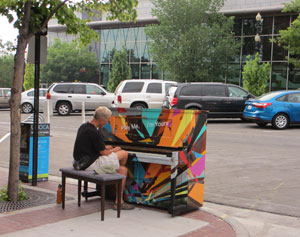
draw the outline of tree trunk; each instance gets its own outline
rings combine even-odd
[[[14,77],[13,81],[10,105],[11,111],[10,113],[11,117],[11,125],[10,148],[10,162],[9,166],[8,189],[8,194],[9,198],[13,201],[17,201],[18,193],[19,170],[20,152],[21,127],[20,125],[21,121],[21,111],[20,106],[21,100],[21,96],[24,74],[24,64],[25,62],[24,57],[27,44],[27,41],[21,37],[18,38],[17,50],[15,55],[14,70]]]
[[[21,96],[22,88],[24,76],[24,69],[25,61],[24,57],[29,38],[29,31],[28,33],[30,17],[31,1],[26,1],[24,9],[24,17],[22,20],[22,26],[19,33],[17,44],[17,48],[14,60],[14,75],[12,88],[11,93],[10,107],[11,109],[11,125],[10,148],[10,162],[9,166],[8,187],[8,196],[13,202],[17,201],[18,195],[19,170],[20,154],[21,124],[21,108],[20,110]]]

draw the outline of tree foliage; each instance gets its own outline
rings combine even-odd
[[[128,64],[128,56],[127,52],[125,48],[122,48],[124,49],[118,51],[114,50],[112,62],[112,70],[109,75],[109,79],[108,86],[109,91],[113,92],[121,81],[126,79],[130,79],[131,77],[131,69],[129,65]]]
[[[4,55],[0,56],[0,87],[6,87],[11,88],[12,84],[13,75],[14,71],[14,56],[11,54],[6,54],[8,55]]]
[[[20,124],[20,109],[21,95],[24,76],[25,53],[28,43],[32,36],[44,32],[50,19],[56,17],[58,24],[66,25],[66,32],[72,34],[79,35],[79,41],[82,43],[88,43],[97,38],[98,34],[89,28],[87,24],[90,19],[84,19],[79,18],[77,13],[84,11],[91,15],[107,13],[107,18],[111,20],[118,19],[121,21],[135,20],[136,16],[136,12],[137,0],[111,0],[109,1],[101,0],[27,0],[0,0],[0,14],[6,16],[8,19],[19,32],[17,42],[14,66],[14,76],[12,85],[11,106],[11,125],[10,148],[10,157],[8,183],[8,195],[12,201],[17,201],[17,194],[19,174],[20,140],[21,129]]]
[[[275,41],[279,46],[283,46],[284,49],[289,50],[289,57],[287,57],[288,61],[297,67],[300,67],[300,57],[299,59],[300,51],[300,15],[298,15],[298,16],[286,30],[280,30],[280,36]],[[300,13],[300,0],[293,0],[291,3],[285,4],[285,9],[284,7],[283,12],[295,12]]]
[[[28,64],[30,63],[26,64],[24,79],[24,81],[23,86],[25,90],[30,90],[28,89],[34,88],[34,81],[35,71],[34,64]]]
[[[98,83],[99,73],[98,66],[96,58],[95,53],[89,51],[87,46],[77,46],[75,42],[70,43],[66,42],[62,42],[57,38],[52,45],[48,49],[47,63],[41,67],[41,82],[50,84],[54,82],[64,81],[67,82],[77,81],[88,82],[93,82]]]
[[[266,86],[268,80],[270,76],[270,72],[271,68],[269,63],[264,63],[260,64],[259,62],[260,58],[258,52],[252,60],[249,54],[248,58],[247,56],[248,61],[247,61],[245,66],[244,67],[244,71],[242,72],[243,78],[243,87],[251,93],[256,96],[262,95],[265,91]]]
[[[233,25],[233,18],[224,16],[219,11],[223,5],[223,0],[155,0],[152,14],[157,17],[159,24],[150,26],[146,28],[146,34],[151,39],[150,46],[150,51],[156,61],[161,69],[169,73],[172,78],[181,81],[212,81],[222,74],[226,66],[228,61],[235,53],[237,49],[232,31]]]
[[[14,43],[10,41],[5,42],[4,43],[2,39],[0,39],[0,55],[5,55],[12,54],[15,50],[16,47]]]

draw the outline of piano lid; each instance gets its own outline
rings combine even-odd
[[[166,147],[175,149],[179,149],[186,146],[188,143],[188,139],[192,139],[192,137],[197,121],[201,116],[206,122],[206,112],[202,112],[197,110],[162,109],[142,109],[144,110],[119,108],[117,109],[112,109],[112,115],[109,122],[102,130],[105,136],[106,141],[110,143],[120,144],[124,143],[125,144],[131,143],[137,145],[142,145],[154,147]],[[200,129],[196,129],[197,132]]]

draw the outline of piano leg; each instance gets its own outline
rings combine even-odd
[[[170,196],[171,194],[170,198],[171,196],[171,204],[169,212],[172,216],[173,218],[175,214],[174,212],[175,206],[174,208],[175,203],[176,187],[176,178],[177,177],[171,179],[171,191]]]
[[[173,164],[171,166],[171,187],[170,194],[171,204],[169,210],[169,212],[172,216],[173,218],[175,215],[175,203],[176,187],[177,169],[179,158],[178,152],[174,153],[172,155]]]

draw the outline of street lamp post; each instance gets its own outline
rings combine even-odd
[[[259,54],[260,62],[262,61],[262,49],[261,38],[260,36],[262,32],[263,20],[261,15],[259,14],[261,13],[257,13],[256,18],[256,25],[255,23],[256,29],[256,34],[254,39],[255,41],[255,52]]]

